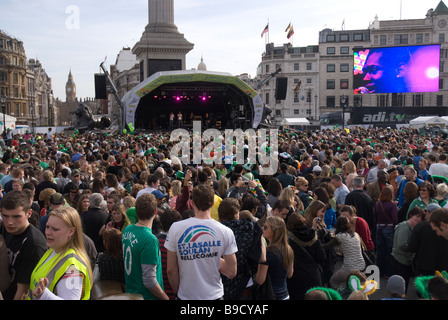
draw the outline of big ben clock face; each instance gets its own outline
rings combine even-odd
[[[447,25],[447,21],[444,19],[443,19],[439,21],[438,26],[441,28],[445,28]]]
[[[67,87],[67,91],[70,92],[73,90],[69,87],[68,89]]]

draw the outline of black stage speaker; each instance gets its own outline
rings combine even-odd
[[[281,78],[276,78],[276,86],[275,99],[278,100],[285,100],[286,98],[287,92],[288,78],[284,77],[279,77]]]
[[[95,99],[107,99],[106,79],[106,75],[104,74],[95,74]]]

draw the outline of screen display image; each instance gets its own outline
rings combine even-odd
[[[439,92],[440,45],[426,45],[422,46],[387,47],[355,49],[354,53],[354,76],[353,80],[354,88],[354,94],[391,93],[424,92]]]

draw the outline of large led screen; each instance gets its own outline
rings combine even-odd
[[[354,77],[353,81],[354,89],[354,94],[391,93],[422,92],[439,92],[439,86],[440,45],[427,45],[423,46],[386,47],[354,49]]]

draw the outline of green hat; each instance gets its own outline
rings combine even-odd
[[[315,287],[310,289],[306,292],[308,293],[315,290],[319,290],[324,292],[328,299],[329,300],[343,300],[339,292],[334,289],[325,287]]]
[[[184,172],[180,171],[177,171],[175,174],[176,177],[180,179],[184,179],[185,175],[184,176]]]
[[[46,169],[49,167],[49,164],[43,161],[40,161],[39,165],[45,170]]]

